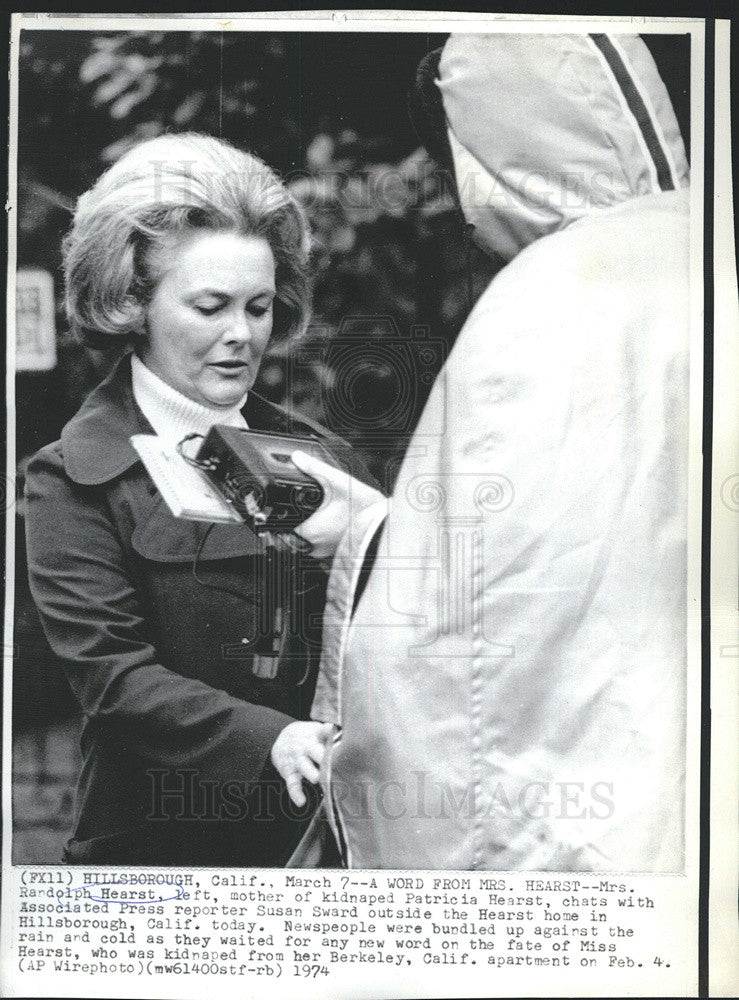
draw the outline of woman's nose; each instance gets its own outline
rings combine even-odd
[[[225,342],[242,344],[248,342],[251,338],[251,330],[249,317],[240,311],[233,315],[224,336]]]

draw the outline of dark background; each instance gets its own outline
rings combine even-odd
[[[281,175],[307,207],[316,237],[314,315],[306,340],[296,349],[277,348],[266,356],[255,388],[275,401],[294,406],[336,430],[358,447],[388,491],[434,378],[473,304],[494,273],[494,266],[467,244],[444,177],[422,149],[408,118],[407,99],[420,58],[444,43],[445,35],[390,33],[257,33],[33,31],[21,35],[18,152],[18,267],[44,268],[53,275],[56,290],[58,366],[50,373],[17,375],[16,594],[14,680],[15,862],[56,861],[69,828],[73,784],[77,771],[76,710],[60,668],[43,637],[27,586],[21,492],[25,462],[39,447],[53,439],[114,362],[114,355],[85,350],[70,337],[63,313],[60,245],[78,196],[131,144],[166,131],[196,130],[220,136],[263,157]],[[645,36],[669,90],[689,149],[689,36]]]

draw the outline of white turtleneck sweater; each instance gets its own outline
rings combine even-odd
[[[247,429],[248,425],[240,411],[246,402],[247,394],[235,405],[227,409],[209,407],[188,398],[165,382],[147,368],[134,353],[131,358],[132,385],[135,401],[150,423],[157,435],[176,445],[187,434],[195,433],[206,434],[214,424],[223,424]]]

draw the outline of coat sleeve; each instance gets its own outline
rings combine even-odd
[[[259,778],[278,733],[293,720],[285,714],[235,698],[200,681],[181,676],[159,664],[156,650],[148,639],[144,611],[126,565],[125,554],[109,516],[101,490],[76,485],[66,477],[58,444],[41,450],[27,466],[26,513],[28,560],[31,587],[49,643],[62,661],[74,695],[88,719],[105,721],[106,732],[124,748],[151,766],[196,768],[204,781],[248,781]]]

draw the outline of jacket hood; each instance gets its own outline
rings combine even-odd
[[[561,229],[584,216],[640,196],[689,186],[689,170],[682,138],[668,93],[645,43],[636,35],[604,35],[497,34],[493,35],[452,35],[443,49],[439,65],[439,78],[460,201],[467,221],[475,227],[475,235],[488,250],[508,260],[538,238]]]

